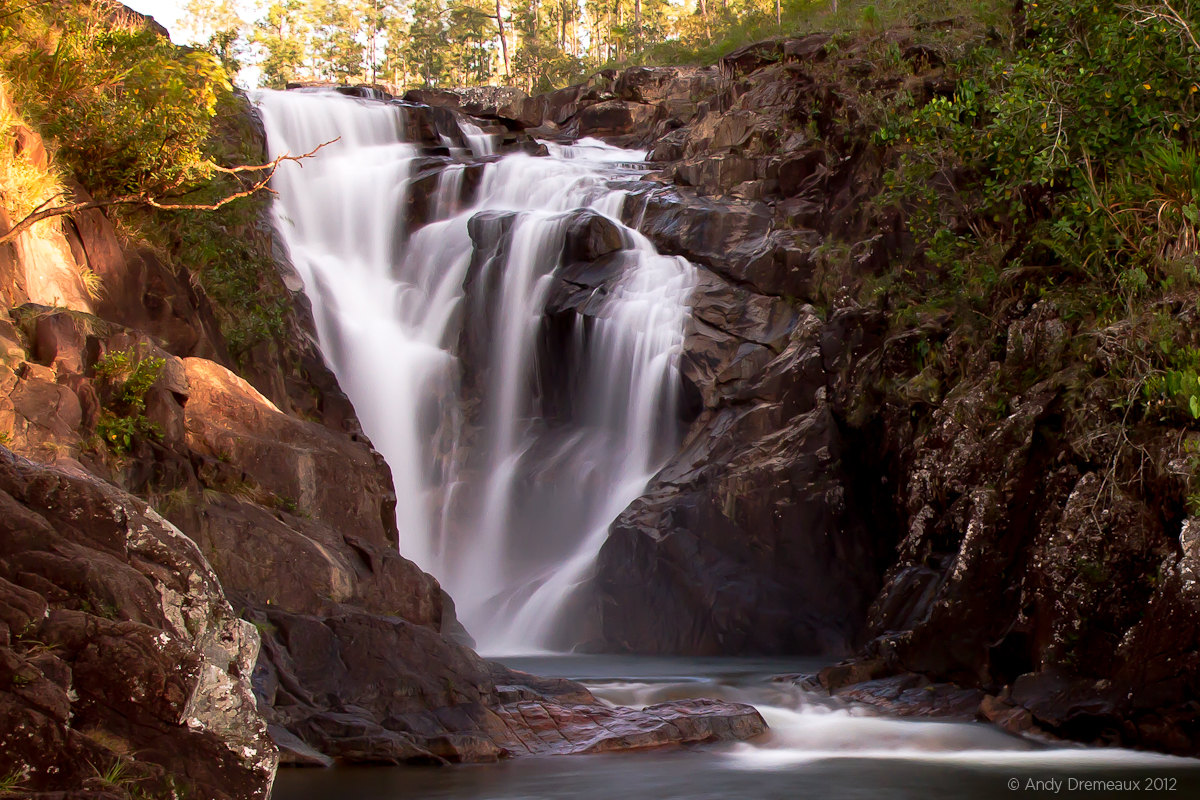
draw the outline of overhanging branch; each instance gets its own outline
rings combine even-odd
[[[316,155],[319,150],[339,140],[335,139],[320,144],[309,152],[302,155],[283,154],[264,164],[233,167],[229,168],[210,165],[221,173],[234,175],[250,172],[266,173],[249,185],[212,203],[171,203],[170,198],[144,193],[129,194],[107,199],[46,206],[63,195],[59,193],[45,201],[0,236],[0,245],[10,242],[40,221],[58,216],[68,215],[87,210],[125,205],[143,205],[160,210],[175,211],[190,210],[215,211],[233,201],[253,194],[268,187],[269,182],[281,164],[287,161],[299,163]]]

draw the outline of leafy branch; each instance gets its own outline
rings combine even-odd
[[[233,201],[253,194],[261,190],[273,191],[267,186],[281,164],[290,161],[302,164],[303,160],[313,157],[323,148],[337,141],[333,139],[322,143],[304,155],[282,154],[262,165],[247,165],[229,168],[210,165],[217,172],[238,176],[243,173],[265,173],[248,186],[244,184],[242,190],[231,193],[212,203],[187,203],[171,202],[183,195],[155,196],[148,192],[132,193],[106,199],[70,203],[54,206],[49,205],[64,195],[60,193],[49,198],[0,236],[0,245],[6,244],[40,221],[58,216],[68,215],[87,210],[123,205],[139,205],[167,211],[215,211]]]

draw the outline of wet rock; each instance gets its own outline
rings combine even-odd
[[[1036,732],[1036,727],[1031,714],[1028,710],[1017,706],[1000,698],[987,694],[980,703],[979,713],[982,718],[1015,735],[1024,735]]]
[[[784,412],[802,409],[761,401],[704,412],[693,425],[683,449],[652,482],[648,491],[618,518],[600,554],[596,576],[603,647],[622,651],[703,655],[738,652],[847,654],[855,644],[874,578],[850,566],[872,561],[870,537],[859,521],[839,466],[841,444],[832,416],[819,399],[824,387],[797,385],[796,391],[809,396],[808,411],[783,421]],[[629,615],[621,610],[632,607],[655,607],[654,615]]]
[[[621,230],[611,221],[599,213],[586,211],[574,216],[566,229],[563,251],[565,261],[592,262],[623,248],[625,244]]]
[[[952,684],[933,683],[923,676],[906,674],[880,679],[858,682],[838,692],[837,697],[871,706],[889,715],[904,717],[974,720],[979,712],[984,693],[976,689],[963,688]]]
[[[641,710],[608,707],[597,703],[583,687],[567,681],[549,681],[491,664],[430,630],[396,618],[367,615],[346,606],[338,615],[319,618],[264,608],[264,655],[256,673],[256,686],[271,706],[267,718],[287,731],[282,741],[296,759],[313,760],[312,750],[348,763],[424,763],[488,761],[515,755],[599,752],[695,742],[745,739],[766,730],[756,711],[748,706],[701,701],[672,703]],[[379,648],[387,648],[392,658],[378,659]]]
[[[648,748],[676,744],[745,740],[767,732],[766,724],[753,707],[709,700],[686,700],[650,706],[640,709],[534,703],[516,703],[501,706],[497,714],[510,728],[525,728],[533,733],[533,737],[522,737],[519,743],[530,754],[597,753]]]

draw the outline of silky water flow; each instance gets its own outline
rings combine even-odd
[[[456,601],[459,616],[485,653],[522,653],[568,649],[587,634],[574,615],[587,604],[580,594],[611,523],[639,495],[678,445],[679,362],[695,269],[685,259],[660,255],[645,237],[619,222],[625,194],[611,184],[631,178],[645,153],[615,149],[595,140],[548,146],[549,155],[494,155],[495,139],[477,126],[461,122],[463,143],[437,176],[430,221],[409,231],[406,218],[416,170],[429,168],[406,139],[400,106],[327,93],[262,91],[254,95],[266,128],[271,157],[321,150],[299,168],[289,163],[275,175],[274,223],[312,304],[322,351],[394,476],[401,552],[437,577]],[[620,278],[588,301],[588,314],[569,319],[563,339],[547,348],[547,330],[563,331],[561,316],[551,320],[545,307],[563,264],[567,228],[583,208],[608,218],[622,238]],[[464,201],[468,170],[473,171],[474,192]],[[566,389],[550,390],[549,375]]]

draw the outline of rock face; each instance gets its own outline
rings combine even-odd
[[[568,753],[744,737],[766,729],[752,708],[723,705],[666,707],[645,713],[604,709],[579,685],[515,673],[485,661],[439,633],[448,620],[438,584],[397,553],[390,479],[374,452],[317,424],[285,415],[246,382],[211,361],[183,359],[189,394],[185,409],[188,445],[194,456],[212,460],[199,471],[207,485],[224,487],[223,497],[171,510],[172,515],[209,557],[235,605],[263,634],[263,649],[254,674],[254,687],[286,763],[478,761],[525,753]]]
[[[249,682],[260,644],[254,627],[235,616],[212,569],[192,542],[140,500],[86,473],[35,464],[0,446],[0,701],[0,743],[6,775],[31,792],[69,786],[78,789],[166,792],[172,789],[213,798],[267,798],[279,756],[258,713]]]
[[[866,604],[875,588],[873,543],[847,474],[844,442],[824,390],[826,359],[821,352],[820,323],[810,307],[801,310],[785,340],[773,338],[771,326],[780,322],[770,313],[756,322],[726,318],[724,328],[705,323],[706,303],[717,300],[743,312],[752,305],[726,284],[720,293],[699,294],[694,324],[685,345],[685,371],[706,406],[691,428],[681,453],[658,475],[648,492],[618,519],[600,557],[599,574],[604,644],[633,652],[692,653],[847,653],[855,646]],[[628,607],[655,607],[653,615],[626,614]]]
[[[1112,369],[1117,329],[1086,346],[1085,357],[1044,373],[1077,344],[1065,313],[1022,297],[1002,309],[981,343],[963,335],[946,314],[901,321],[883,300],[862,306],[863,287],[895,263],[926,270],[893,211],[875,204],[890,157],[872,143],[864,95],[907,91],[918,103],[954,90],[939,62],[898,32],[833,48],[824,35],[752,44],[708,68],[635,68],[535,98],[512,91],[410,93],[405,124],[425,150],[406,217],[412,226],[428,220],[431,190],[452,146],[465,146],[455,113],[503,137],[502,147],[537,152],[535,137],[599,136],[648,149],[652,172],[629,184],[625,215],[665,252],[688,256],[700,269],[683,355],[682,449],[613,526],[594,575],[594,650],[689,654],[808,653],[858,656],[821,673],[826,688],[901,714],[972,714],[1017,730],[1199,753],[1200,523],[1184,501],[1195,474],[1196,435],[1147,426],[1130,436],[1113,418],[1113,398],[1079,360]],[[754,736],[764,723],[746,706],[689,701],[635,711],[602,707],[580,686],[502,669],[456,643],[452,607],[434,580],[397,554],[391,481],[318,353],[298,283],[285,275],[265,278],[296,304],[285,333],[233,362],[212,303],[163,252],[120,242],[104,214],[79,213],[49,249],[0,246],[0,529],[0,743],[30,768],[23,787],[106,795],[189,786],[205,797],[252,797],[268,793],[275,757],[263,726],[291,764],[485,761],[509,755],[600,751]],[[600,217],[578,213],[565,236],[570,259],[547,297],[549,353],[618,275],[623,243]],[[120,353],[133,360],[162,359],[136,428],[116,451],[96,439],[115,412],[113,384],[96,365]],[[499,253],[510,219],[478,215],[471,232]],[[882,75],[869,55],[877,44],[896,44],[898,67]],[[28,131],[9,144],[35,162],[45,151]],[[86,266],[104,287],[93,297],[78,279]],[[464,199],[480,176],[477,164],[463,171]],[[1169,308],[1200,330],[1194,307]],[[488,294],[474,269],[467,294]],[[462,342],[468,363],[482,343]]]
[[[1131,428],[1120,410],[1130,407],[1108,377],[1123,364],[1122,327],[1086,333],[1066,311],[1017,291],[975,332],[945,312],[893,311],[888,295],[863,290],[882,275],[931,271],[904,233],[903,212],[878,200],[896,153],[873,142],[872,104],[900,92],[919,104],[955,91],[939,51],[919,42],[920,32],[899,30],[832,46],[827,35],[775,40],[742,48],[711,69],[634,69],[529,100],[507,120],[540,123],[539,136],[602,135],[612,142],[647,147],[654,172],[626,184],[625,221],[640,228],[663,252],[685,255],[702,269],[683,358],[686,383],[684,448],[610,530],[595,580],[600,649],[658,653],[858,652],[857,658],[823,672],[824,685],[899,713],[948,712],[1069,738],[1200,754],[1200,720],[1191,701],[1200,687],[1195,588],[1197,439],[1194,428],[1144,421]],[[580,220],[581,247],[550,299],[554,319],[589,314],[588,293],[604,287],[617,262],[596,225]],[[1190,331],[1200,330],[1191,296],[1162,308]],[[1196,348],[1194,333],[1170,343]],[[654,608],[654,615],[628,614],[628,608]]]

